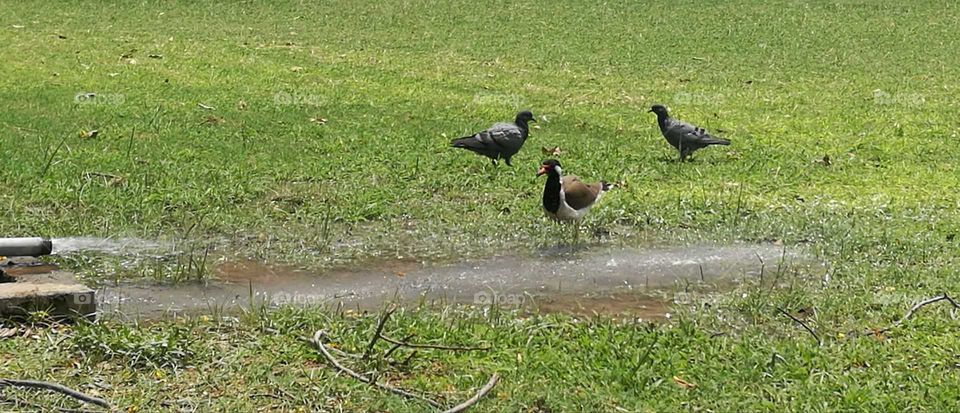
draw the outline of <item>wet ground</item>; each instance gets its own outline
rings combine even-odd
[[[102,311],[147,318],[173,314],[236,310],[254,303],[261,305],[320,305],[358,309],[377,309],[387,302],[492,305],[552,312],[626,314],[649,319],[666,317],[678,294],[692,288],[701,292],[720,292],[745,279],[766,277],[769,284],[780,275],[799,269],[823,273],[823,266],[801,252],[770,244],[633,248],[603,248],[574,251],[564,248],[547,249],[532,255],[503,256],[440,265],[406,261],[392,261],[354,268],[345,268],[313,273],[295,268],[248,261],[222,261],[214,264],[213,279],[202,283],[183,283],[171,286],[126,284],[102,287],[97,291]]]

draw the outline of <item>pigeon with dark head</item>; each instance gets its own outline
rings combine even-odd
[[[503,159],[508,166],[512,166],[511,159],[522,147],[529,134],[528,122],[536,122],[534,115],[529,111],[524,110],[518,113],[513,123],[496,123],[488,129],[469,136],[454,139],[451,143],[452,147],[465,149],[490,158],[495,166],[498,159]]]
[[[544,187],[542,202],[544,210],[549,217],[558,221],[575,221],[580,219],[597,203],[604,193],[610,189],[611,185],[602,181],[590,184],[583,183],[576,175],[562,176],[562,170],[560,162],[555,159],[549,159],[542,162],[537,176],[547,175],[547,180]]]
[[[704,129],[688,123],[670,117],[667,109],[665,106],[657,104],[652,106],[649,112],[655,113],[657,117],[657,122],[662,134],[669,144],[676,148],[679,152],[681,162],[695,151],[711,145],[730,145],[730,141],[725,139],[715,137],[706,132]]]

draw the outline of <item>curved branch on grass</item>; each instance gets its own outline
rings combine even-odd
[[[42,389],[56,392],[84,402],[108,409],[112,409],[111,404],[105,400],[97,397],[87,395],[59,384],[43,381],[6,379],[0,378],[0,387],[8,386],[26,388]]]
[[[478,402],[483,397],[492,390],[499,380],[498,374],[494,373],[488,381],[474,396],[459,404],[458,405],[444,411],[441,413],[458,413],[466,410]]]
[[[920,309],[925,306],[941,301],[948,301],[953,307],[955,312],[960,306],[952,297],[945,293],[942,293],[941,295],[927,299],[917,303],[906,312],[903,317],[891,325],[883,329],[882,329],[870,334],[880,334],[888,331],[902,324],[909,319]]]

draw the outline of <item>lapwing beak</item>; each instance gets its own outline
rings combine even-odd
[[[549,168],[547,166],[543,165],[541,165],[538,171],[536,176],[538,177],[547,173]]]

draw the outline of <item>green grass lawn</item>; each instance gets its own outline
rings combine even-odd
[[[543,181],[534,178],[543,147],[560,146],[565,172],[623,183],[593,210],[585,226],[610,232],[596,243],[772,241],[803,247],[829,263],[829,282],[800,272],[780,285],[742,285],[723,300],[678,306],[680,318],[657,327],[555,316],[516,321],[434,310],[397,316],[398,322],[426,337],[489,342],[496,352],[422,355],[393,373],[398,381],[461,400],[495,370],[504,380],[476,411],[912,411],[957,411],[960,331],[943,306],[930,306],[883,337],[858,337],[864,330],[889,325],[918,300],[957,290],[958,175],[960,119],[960,6],[950,1],[681,1],[666,3],[565,1],[540,4],[484,0],[450,6],[421,1],[347,1],[222,4],[211,2],[0,2],[0,234],[7,236],[129,236],[176,241],[192,248],[319,267],[339,262],[397,256],[446,261],[557,244],[561,231],[544,218],[538,203]],[[284,310],[225,325],[215,320],[170,321],[135,328],[118,322],[38,332],[36,337],[0,340],[0,377],[32,377],[74,384],[103,383],[97,392],[123,406],[147,411],[176,410],[178,398],[215,410],[266,410],[423,411],[424,407],[333,375],[317,354],[295,339],[332,322],[344,346],[362,347],[374,317],[344,318],[321,309]],[[544,117],[510,168],[447,146],[449,140],[512,118],[520,108]],[[701,150],[693,163],[678,164],[647,110],[652,103],[668,104],[674,115],[732,139],[733,146]],[[774,310],[815,309],[808,321],[825,341],[820,348],[804,330]],[[144,269],[120,269],[108,277],[142,277]],[[259,332],[264,322],[282,325],[277,336]],[[672,382],[673,375],[697,385],[689,390]]]

